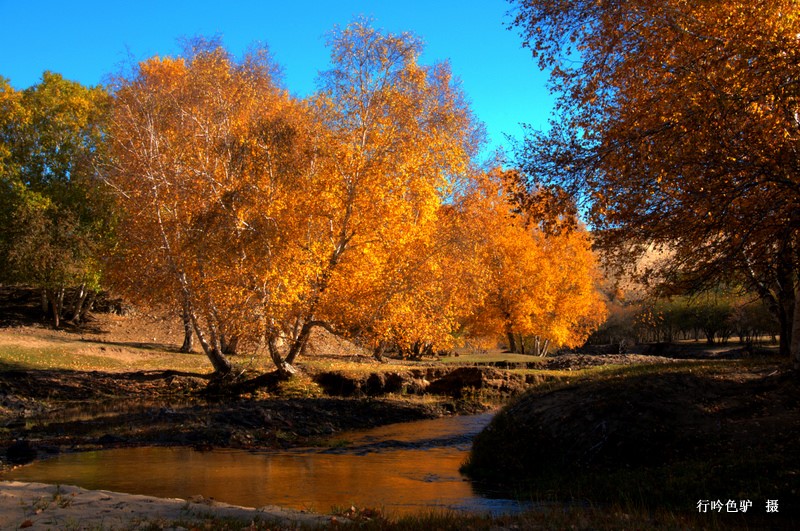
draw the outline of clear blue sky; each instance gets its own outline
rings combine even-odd
[[[0,13],[5,21],[0,36],[0,76],[7,77],[18,90],[37,83],[46,69],[87,85],[97,84],[131,58],[139,60],[155,55],[175,55],[180,37],[221,35],[227,48],[238,56],[253,42],[265,42],[284,70],[287,89],[302,97],[313,92],[317,73],[327,68],[328,56],[324,36],[336,25],[343,26],[361,15],[371,18],[375,27],[392,32],[411,31],[427,43],[422,60],[425,64],[450,59],[453,71],[460,79],[477,117],[486,124],[491,146],[505,145],[504,133],[521,138],[520,122],[544,128],[554,101],[546,89],[546,74],[540,72],[516,33],[505,29],[510,5],[504,0],[365,0],[313,1],[269,0],[227,1],[143,0],[134,2],[77,0],[73,1],[0,0]]]

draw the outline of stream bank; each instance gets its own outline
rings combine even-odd
[[[198,449],[227,448],[254,450],[283,449],[317,444],[321,439],[344,430],[364,429],[386,424],[434,418],[448,415],[479,413],[489,407],[477,400],[436,397],[303,397],[285,398],[260,396],[218,399],[204,395],[197,377],[162,373],[109,374],[42,371],[7,371],[0,374],[0,402],[6,413],[0,416],[0,470],[66,452],[140,446],[185,446]]]

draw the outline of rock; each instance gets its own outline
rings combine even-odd
[[[98,438],[97,443],[104,446],[109,445],[117,444],[125,442],[125,439],[111,434],[106,434]]]
[[[406,392],[410,394],[424,394],[427,390],[430,384],[428,380],[424,378],[411,378],[406,382],[405,387]]]
[[[28,440],[18,440],[8,447],[6,454],[7,461],[12,464],[19,465],[31,462],[37,457],[37,450]]]

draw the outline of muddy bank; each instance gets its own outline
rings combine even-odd
[[[387,424],[484,411],[488,407],[478,401],[445,396],[396,398],[363,395],[347,397],[280,398],[257,392],[247,397],[217,396],[207,393],[207,377],[177,373],[173,371],[121,373],[54,371],[7,371],[0,374],[0,467],[8,467],[63,452],[127,446],[180,445],[202,449],[221,448],[266,449],[313,445],[320,439],[344,430],[362,429]]]
[[[369,428],[379,425],[485,411],[488,403],[500,404],[551,377],[536,373],[520,374],[492,367],[430,365],[415,367],[399,366],[395,369],[384,367],[353,373],[334,370],[304,374],[300,397],[279,389],[280,383],[268,377],[219,386],[207,375],[172,370],[123,372],[56,370],[8,370],[0,372],[0,469],[62,452],[126,446],[179,445],[203,449],[218,448],[267,449],[314,444],[316,440],[346,430]],[[587,362],[580,356],[561,359],[559,365],[580,368]],[[620,363],[618,356],[605,362]]]
[[[429,395],[445,396],[458,399],[480,392],[485,395],[501,399],[516,395],[523,391],[527,385],[537,380],[531,375],[525,376],[487,367],[468,366],[464,367],[440,367],[431,366],[397,371],[371,372],[355,375],[340,371],[326,371],[313,375],[313,379],[328,395],[348,397],[357,396],[380,396],[388,394]]]

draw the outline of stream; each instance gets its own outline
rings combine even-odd
[[[458,471],[467,456],[473,437],[487,425],[491,418],[490,414],[459,416],[389,425],[369,430],[336,434],[325,447],[263,452],[232,450],[197,451],[188,448],[160,447],[127,448],[67,454],[21,467],[4,475],[1,479],[75,485],[85,488],[186,499],[197,495],[232,504],[251,507],[274,505],[325,513],[333,508],[364,507],[381,508],[388,514],[405,514],[433,510],[446,510],[500,514],[519,511],[524,508],[520,502],[479,493]]]

